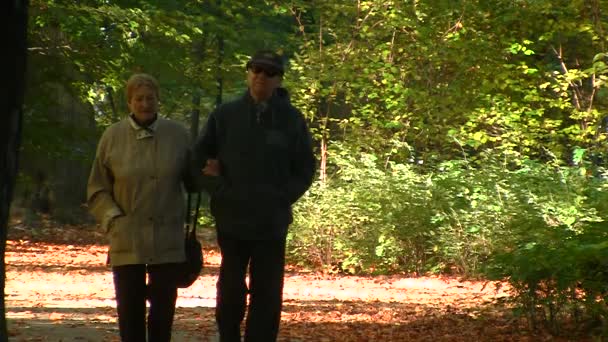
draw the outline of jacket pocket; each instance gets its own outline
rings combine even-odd
[[[129,218],[128,216],[120,216],[115,218],[110,228],[109,235],[109,246],[111,252],[123,252],[132,250],[133,246],[133,242],[132,229]]]
[[[159,227],[157,231],[158,237],[158,243],[161,253],[168,252],[173,252],[177,250],[183,250],[184,246],[184,241],[185,237],[184,232],[184,220],[183,216],[176,215],[174,216],[169,216],[164,220],[163,224]]]

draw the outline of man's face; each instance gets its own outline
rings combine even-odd
[[[151,121],[155,116],[159,108],[159,102],[155,91],[151,87],[145,86],[141,86],[135,90],[131,98],[128,102],[128,106],[130,110],[134,115],[137,120],[142,123]]]
[[[282,76],[277,70],[267,66],[262,65],[252,64],[247,71],[247,81],[252,97],[257,101],[264,101],[270,98],[275,89],[281,85]]]

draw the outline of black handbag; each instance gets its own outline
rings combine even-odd
[[[188,193],[187,200],[187,209],[185,229],[185,248],[186,260],[183,262],[178,264],[176,268],[176,286],[179,288],[186,288],[192,285],[199,276],[204,264],[204,258],[201,244],[198,240],[196,234],[196,225],[198,218],[198,214],[200,206],[201,195],[198,192],[197,197],[197,201],[195,214],[193,218],[190,217],[191,195]]]

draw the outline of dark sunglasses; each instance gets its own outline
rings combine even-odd
[[[262,72],[268,77],[274,77],[280,74],[280,72],[276,70],[270,70],[266,68],[259,66],[254,65],[249,68],[254,74],[258,74]]]

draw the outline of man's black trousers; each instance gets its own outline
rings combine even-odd
[[[280,323],[282,303],[286,240],[284,236],[259,240],[245,240],[218,233],[218,242],[222,257],[217,292],[216,318],[221,342],[240,342],[240,326],[245,316],[245,312],[247,307],[247,315],[245,327],[245,342],[271,342],[276,341]],[[246,277],[249,265],[249,287],[246,283]],[[246,305],[249,292],[249,306]]]
[[[116,295],[119,327],[122,342],[146,342],[146,330],[148,335],[148,342],[169,342],[171,338],[171,332],[177,296],[177,288],[173,281],[175,264],[165,264],[151,265],[138,264],[132,265],[116,266],[112,268]],[[146,299],[150,300],[150,307],[146,326]],[[146,285],[146,273],[148,273],[148,282]]]

